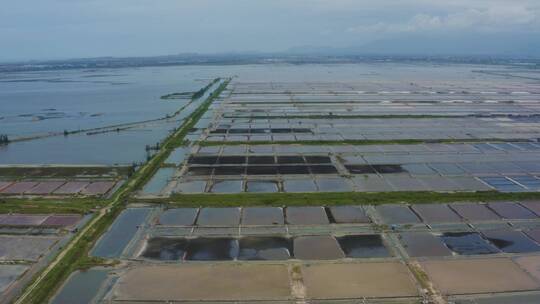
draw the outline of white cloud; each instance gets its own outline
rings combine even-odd
[[[380,22],[373,24],[355,26],[347,29],[348,32],[359,33],[376,33],[393,32],[397,33],[445,30],[468,30],[495,31],[506,31],[516,27],[528,27],[539,31],[540,17],[539,11],[520,6],[505,5],[507,6],[496,6],[485,9],[468,9],[457,12],[444,15],[422,14],[417,14],[405,23],[390,23]]]
[[[457,31],[479,30],[501,32],[500,37],[513,35],[527,36],[538,42],[540,27],[540,0],[313,0],[140,0],[0,0],[0,58],[39,58],[144,55],[186,52],[225,52],[233,50],[254,50],[267,51],[282,50],[301,45],[344,47],[354,46],[375,40],[395,37],[395,33],[436,31],[441,34]],[[343,30],[349,28],[349,34]]]

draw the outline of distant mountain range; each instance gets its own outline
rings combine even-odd
[[[254,52],[238,53],[206,54],[187,53],[174,55],[147,57],[113,57],[83,58],[47,61],[32,61],[13,63],[0,63],[0,72],[38,71],[44,70],[84,69],[184,65],[223,65],[284,63],[297,64],[320,63],[346,63],[382,61],[411,62],[469,63],[484,64],[520,64],[527,63],[530,67],[540,68],[540,38],[513,36],[503,37],[484,35],[462,35],[450,36],[409,35],[346,47],[313,47],[309,46],[297,47],[281,52],[271,53]]]

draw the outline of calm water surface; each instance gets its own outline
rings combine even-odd
[[[457,89],[473,89],[480,88],[484,91],[496,91],[502,87],[517,91],[537,88],[519,79],[499,77],[472,72],[481,69],[504,69],[499,66],[420,64],[386,63],[364,63],[360,64],[342,64],[296,65],[282,64],[223,66],[184,66],[28,72],[0,74],[0,134],[7,134],[12,138],[82,129],[93,128],[160,118],[172,113],[186,104],[188,100],[161,100],[160,96],[170,93],[199,90],[215,77],[237,76],[236,80],[244,82],[338,82],[344,84],[348,82],[365,84],[365,91],[402,91],[410,89],[432,91],[453,87]],[[171,130],[179,125],[183,117],[173,120],[146,124],[125,132],[90,135],[85,134],[41,139],[22,143],[14,143],[0,149],[0,164],[127,164],[144,160],[146,156],[144,147],[163,139]],[[195,105],[182,112],[187,117]]]

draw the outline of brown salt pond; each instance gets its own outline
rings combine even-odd
[[[10,185],[12,184],[12,182],[8,182],[0,181],[0,192],[2,192],[2,190],[6,188]]]
[[[85,187],[89,185],[89,182],[81,181],[72,181],[66,183],[55,191],[54,190],[54,194],[76,194],[82,191]]]
[[[461,204],[453,204],[449,206],[458,213],[462,217],[470,221],[481,221],[498,220],[501,218],[491,210],[482,204],[476,203],[465,203]]]
[[[535,292],[510,293],[494,294],[470,295],[465,295],[456,299],[456,298],[453,299],[453,303],[458,304],[535,304],[540,303],[540,295],[537,291]]]
[[[510,202],[497,202],[495,203],[489,203],[488,206],[493,210],[500,216],[505,219],[534,219],[538,217],[534,213],[518,204]]]
[[[112,290],[113,299],[119,301],[234,301],[275,300],[289,300],[291,296],[287,266],[283,265],[237,264],[233,265],[227,264],[184,264],[182,265],[171,265],[141,266],[130,269],[121,276]]]
[[[35,215],[15,214],[4,215],[0,215],[0,225],[13,226],[35,226],[40,225],[47,219],[48,215]]]
[[[329,224],[329,220],[323,207],[287,207],[285,210],[286,216],[286,220],[288,224],[297,225],[320,225]]]
[[[240,208],[201,208],[197,221],[197,225],[206,226],[235,226],[239,225],[240,219]]]
[[[526,256],[522,257],[518,257],[514,259],[514,260],[520,267],[526,271],[535,278],[535,279],[540,281],[540,256]]]
[[[371,222],[370,218],[366,215],[365,211],[362,207],[358,206],[335,206],[327,208],[331,211],[330,212],[335,223],[369,223]]]
[[[6,194],[22,194],[30,190],[34,187],[38,185],[38,182],[35,182],[28,181],[24,182],[18,182],[14,183],[7,187],[7,188],[3,189],[1,193]]]
[[[419,218],[407,206],[403,205],[380,205],[375,208],[386,224],[407,224],[420,223]]]
[[[244,237],[239,240],[239,244],[240,248],[238,258],[240,260],[286,260],[292,257],[292,240],[282,237]]]
[[[103,195],[110,191],[115,185],[117,183],[114,181],[96,181],[98,182],[93,182],[91,183],[85,188],[82,191],[83,194],[92,195]]]
[[[242,225],[284,225],[284,220],[283,209],[278,207],[249,207],[243,208],[242,217]]]
[[[29,194],[45,195],[53,192],[53,191],[57,189],[65,183],[65,181],[48,181],[46,182],[41,182],[36,186],[29,190],[24,193]]]
[[[294,239],[294,254],[295,258],[299,259],[308,260],[325,260],[340,259],[345,257],[344,252],[343,252],[335,238],[331,236],[302,236]]]
[[[387,249],[381,236],[377,234],[368,235],[350,235],[339,237],[337,238],[339,244],[347,257],[352,258],[368,258],[387,257],[391,256],[390,252]]]
[[[451,209],[445,204],[415,204],[417,205],[412,205],[412,209],[422,218],[424,222],[429,223],[441,223],[460,222],[461,218]]]
[[[380,263],[340,263],[303,265],[302,269],[303,279],[306,289],[308,298],[323,299],[341,299],[371,297],[382,297],[386,298],[395,297],[410,297],[417,296],[418,292],[411,274],[405,265],[399,262],[382,262]]]
[[[504,258],[492,258],[490,259],[479,259],[439,260],[433,260],[421,262],[422,266],[437,288],[445,295],[454,294],[466,294],[519,291],[539,289],[540,285],[514,263],[512,260]]]
[[[80,221],[82,217],[79,215],[51,215],[41,224],[42,226],[63,227],[73,227]]]

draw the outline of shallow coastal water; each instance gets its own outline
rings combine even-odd
[[[163,68],[153,67],[136,69],[132,68],[112,70],[80,70],[27,73],[15,73],[4,75],[0,80],[0,133],[8,135],[12,139],[40,136],[95,128],[110,127],[110,132],[83,132],[66,136],[45,137],[29,141],[13,142],[7,146],[0,147],[0,164],[125,164],[144,161],[147,155],[145,147],[159,142],[182,123],[185,118],[190,115],[200,102],[189,104],[189,98],[161,100],[162,95],[177,92],[194,92],[207,85],[215,77],[216,69],[173,67]],[[174,113],[183,108],[181,114],[171,119],[154,121]],[[117,125],[120,130],[115,132]],[[135,125],[121,125],[139,123]]]

